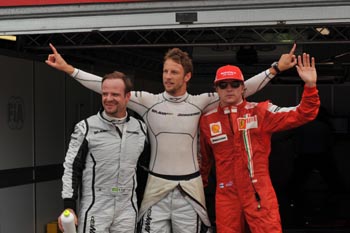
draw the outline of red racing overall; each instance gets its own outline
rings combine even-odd
[[[216,215],[217,233],[223,233],[242,232],[244,228],[242,221],[242,215],[246,219],[251,231],[255,233],[261,232],[268,233],[282,232],[277,198],[269,176],[269,156],[271,148],[271,136],[273,132],[294,128],[312,120],[316,117],[320,104],[317,87],[305,87],[301,103],[297,107],[287,108],[283,111],[276,106],[268,102],[254,103],[243,101],[239,106],[220,107],[202,116],[200,123],[200,138],[202,159],[201,164],[201,173],[205,187],[208,182],[208,176],[213,159],[215,159],[217,184],[216,193]]]

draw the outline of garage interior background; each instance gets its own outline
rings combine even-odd
[[[350,65],[350,3],[346,1],[296,1],[290,2],[273,0],[267,1],[147,1],[82,4],[19,6],[0,6],[0,35],[16,36],[16,41],[0,40],[0,57],[2,68],[0,92],[0,140],[2,149],[0,171],[0,198],[3,206],[0,210],[0,232],[45,232],[45,224],[56,219],[62,208],[60,197],[62,164],[70,134],[75,123],[81,119],[95,113],[100,106],[100,97],[85,89],[65,75],[50,68],[44,62],[50,50],[47,43],[53,43],[68,62],[87,71],[102,75],[115,70],[123,71],[133,78],[136,89],[157,93],[163,90],[161,80],[163,54],[171,47],[180,47],[191,55],[194,65],[194,73],[190,83],[189,92],[193,94],[213,91],[212,84],[217,67],[227,64],[235,64],[241,67],[246,79],[267,68],[283,54],[289,51],[293,43],[297,43],[297,54],[307,52],[316,57],[321,101],[332,129],[331,137],[333,142],[325,164],[313,167],[305,171],[300,193],[305,201],[301,219],[295,217],[297,212],[290,194],[299,156],[300,148],[295,146],[295,131],[276,135],[271,159],[271,175],[280,200],[282,221],[286,232],[302,228],[331,232],[336,229],[346,231],[350,226],[349,204],[350,180],[348,153],[349,149],[350,85],[349,69]],[[269,86],[249,99],[255,101],[269,99],[282,107],[298,104],[302,87],[294,69],[278,75]],[[208,200],[213,200],[213,192],[208,192]],[[324,139],[317,135],[318,142]]]

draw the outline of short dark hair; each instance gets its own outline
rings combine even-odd
[[[187,52],[185,52],[178,48],[173,48],[168,50],[164,57],[164,62],[169,59],[170,59],[183,66],[185,74],[190,73],[188,72],[193,73],[193,67],[192,60]]]
[[[125,94],[128,93],[133,90],[133,85],[130,79],[124,73],[116,71],[113,72],[105,75],[104,76],[102,79],[101,85],[105,80],[110,79],[120,79],[124,82],[125,86]]]

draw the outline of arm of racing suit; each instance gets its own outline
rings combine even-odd
[[[266,85],[274,76],[270,71],[270,69],[268,69],[260,73],[245,81],[244,84],[246,88],[244,93],[245,97],[248,97],[254,94],[261,89],[266,86]]]
[[[315,119],[317,115],[320,104],[320,101],[317,88],[315,87],[306,87],[305,85],[304,89],[301,102],[298,106],[289,108],[278,108],[270,103],[268,103],[268,109],[264,118],[264,131],[271,132],[275,132],[295,128]]]
[[[85,87],[98,93],[101,94],[102,91],[101,88],[102,77],[86,72],[75,68],[73,73],[71,75],[74,79],[80,83]]]
[[[273,72],[271,72],[271,68],[270,68],[254,76],[250,79],[246,81],[245,82],[246,89],[245,93],[245,97],[252,95],[266,86],[266,85],[274,76]],[[101,94],[101,85],[102,77],[92,74],[76,68],[74,68],[74,72],[70,74],[73,78],[87,88]]]
[[[76,213],[76,202],[78,198],[79,190],[81,186],[82,173],[84,168],[85,162],[86,157],[88,152],[88,144],[86,138],[85,140],[88,128],[85,120],[76,124],[74,131],[71,136],[69,146],[66,154],[65,161],[63,164],[64,168],[64,173],[62,177],[62,184],[63,182],[62,191],[62,197],[64,204],[64,209],[68,208],[73,209]]]
[[[147,109],[148,105],[154,102],[156,96],[148,92],[132,91],[131,94],[131,98],[128,104],[129,108],[135,111],[142,116]],[[85,87],[96,92],[101,94],[101,85],[102,77],[74,68],[74,72],[70,74],[71,76]],[[273,72],[271,68],[256,75],[249,80],[245,81],[246,89],[245,93],[245,97],[252,95],[263,88],[274,76]],[[214,93],[213,97],[209,98],[209,104],[204,108],[203,113],[205,113],[217,107],[218,102],[218,98],[216,93]],[[285,111],[291,108],[281,108],[276,106],[277,111]]]
[[[317,116],[320,105],[320,101],[316,85],[317,79],[317,75],[315,65],[315,59],[311,57],[311,63],[309,54],[304,53],[302,58],[298,55],[298,63],[297,70],[300,77],[305,83],[301,102],[296,108],[289,111],[274,113],[276,112],[267,111],[264,120],[263,127],[265,131],[272,132],[294,128],[313,120]]]
[[[76,69],[71,65],[67,63],[52,44],[49,45],[53,53],[49,55],[45,63],[54,68],[65,72],[73,77],[78,81],[84,86],[98,93],[101,93],[101,82],[102,78],[98,76]],[[246,88],[245,95],[247,97],[255,93],[264,87],[276,74],[276,70],[272,68],[267,69],[269,70],[264,71],[248,80],[245,83]],[[278,62],[278,70],[283,71],[295,66],[296,62],[294,53],[296,48],[296,44],[294,44],[292,48],[288,54],[282,54]]]

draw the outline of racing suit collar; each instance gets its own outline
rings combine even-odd
[[[114,125],[118,124],[122,124],[129,121],[130,117],[129,113],[127,112],[126,111],[126,116],[122,118],[117,118],[108,116],[103,109],[101,109],[98,114],[100,118],[107,122],[112,124]]]
[[[185,100],[186,98],[187,100],[188,95],[187,91],[184,95],[180,96],[173,96],[166,92],[163,92],[163,97],[167,100],[171,102],[181,102]]]
[[[244,107],[246,104],[246,100],[243,100],[242,102],[237,105],[233,105],[221,107],[219,104],[218,108],[218,112],[225,114],[230,114],[231,112],[233,113],[237,113],[238,110],[244,108]]]

